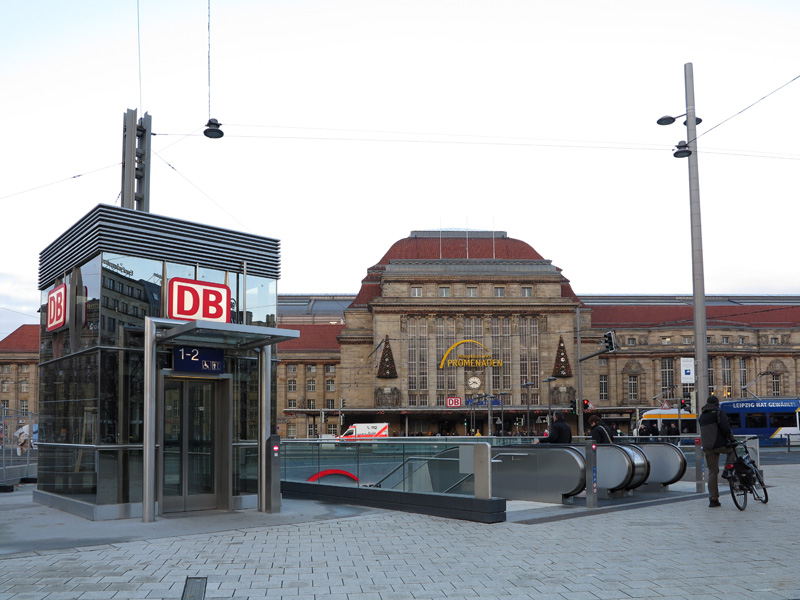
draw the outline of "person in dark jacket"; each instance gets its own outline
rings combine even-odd
[[[700,428],[701,442],[708,471],[709,507],[720,507],[718,482],[719,472],[719,458],[721,454],[726,453],[726,472],[732,467],[736,457],[735,448],[730,444],[735,441],[727,416],[719,407],[719,399],[711,394],[702,410],[698,422]]]
[[[554,420],[548,436],[539,440],[535,440],[534,444],[540,443],[567,444],[571,443],[572,439],[572,432],[570,426],[565,422],[563,413],[560,411],[556,411],[552,414]]]
[[[592,427],[591,438],[597,443],[614,443],[615,433],[608,425],[604,423],[598,415],[592,415],[588,421],[589,425]]]

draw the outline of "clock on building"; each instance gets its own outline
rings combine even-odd
[[[481,380],[479,377],[473,376],[468,379],[468,386],[473,389],[479,388],[481,384]]]

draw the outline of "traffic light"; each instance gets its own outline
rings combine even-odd
[[[583,399],[583,409],[585,413],[589,408],[589,400],[587,399]]]
[[[323,423],[327,423],[328,421],[328,417],[327,413],[323,411],[321,414],[322,415],[322,419],[321,419]]]
[[[604,334],[604,342],[607,352],[614,352],[617,348],[616,340],[614,331],[609,331]]]
[[[576,401],[575,399],[571,399],[570,402],[570,408],[573,413],[575,413],[577,412],[576,407]]]
[[[683,410],[689,412],[691,411],[691,403],[690,399],[683,398],[680,402],[680,410]]]

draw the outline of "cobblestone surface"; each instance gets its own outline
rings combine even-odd
[[[608,512],[570,508],[579,517],[524,524],[516,521],[490,525],[395,512],[369,510],[362,513],[295,518],[295,522],[276,521],[275,525],[238,526],[229,530],[174,535],[69,548],[29,550],[0,558],[0,600],[179,600],[187,577],[207,577],[206,598],[264,599],[401,600],[472,598],[507,600],[537,598],[561,600],[634,599],[709,600],[800,599],[800,549],[794,529],[800,498],[800,464],[766,468],[770,497],[768,505],[752,502],[744,512],[737,511],[729,496],[722,498],[723,508],[709,509],[706,497]],[[42,509],[54,535],[58,535],[58,524],[68,519],[56,511]],[[138,530],[152,526],[139,522],[126,525]],[[191,530],[191,517],[183,528]]]

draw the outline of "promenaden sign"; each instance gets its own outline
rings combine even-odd
[[[180,320],[202,320],[226,323],[230,322],[231,292],[229,286],[201,281],[178,278],[173,278],[169,280],[168,297],[168,310],[169,318]]]
[[[493,358],[489,349],[481,343],[475,340],[466,339],[452,345],[445,353],[438,368],[442,369],[446,367],[463,367],[472,369],[490,367],[501,367],[503,363],[501,359]],[[458,355],[453,358],[448,358],[451,351],[459,345],[465,343],[474,343],[486,350],[487,354],[473,355]]]

